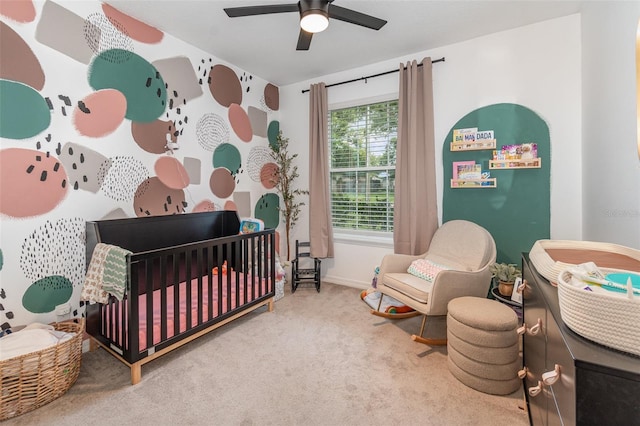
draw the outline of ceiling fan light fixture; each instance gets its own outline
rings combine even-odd
[[[325,30],[328,26],[329,22],[327,14],[321,10],[315,10],[314,9],[303,12],[301,17],[300,24],[301,28],[305,31],[311,33],[317,33]]]

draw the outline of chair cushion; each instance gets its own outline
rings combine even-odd
[[[408,273],[389,273],[384,275],[383,282],[385,286],[395,290],[421,303],[426,304],[428,301],[433,284],[432,282],[417,277]]]

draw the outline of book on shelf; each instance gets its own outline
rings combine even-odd
[[[474,164],[470,165],[462,165],[458,166],[458,180],[477,180],[482,179],[482,172],[480,164]]]
[[[494,132],[495,131],[492,130],[488,131],[477,131],[476,133],[475,140],[478,142],[487,142],[494,139]]]
[[[471,141],[475,141],[475,136],[479,128],[464,128],[462,129],[453,129],[453,143],[457,144],[462,143],[469,142],[472,134]]]

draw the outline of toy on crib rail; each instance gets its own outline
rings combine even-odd
[[[262,231],[264,230],[264,223],[262,220],[254,218],[242,218],[240,225],[240,233],[245,234]]]
[[[224,261],[224,262],[221,268],[222,272],[222,275],[226,275],[228,271],[233,272],[233,269],[227,267],[227,261]],[[217,273],[218,275],[218,267],[214,267],[212,270],[212,274],[216,275]]]

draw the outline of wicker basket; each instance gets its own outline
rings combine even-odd
[[[630,299],[598,292],[591,292],[569,284],[572,274],[567,270],[563,270],[558,277],[558,292],[561,316],[563,321],[571,330],[588,339],[606,346],[635,355],[640,357],[640,296]]]
[[[530,250],[529,257],[536,270],[554,286],[560,273],[566,269],[575,265],[559,261],[555,261],[546,251],[548,249],[564,249],[601,251],[607,253],[612,253],[616,254],[640,261],[640,251],[632,248],[610,243],[586,241],[560,240],[537,240]],[[598,258],[591,258],[589,260],[599,264]],[[602,267],[607,265],[598,265]]]
[[[64,394],[75,382],[79,374],[82,354],[82,344],[84,328],[84,319],[79,319],[78,322],[64,322],[53,325],[56,330],[77,334],[64,342],[39,351],[0,361],[0,421],[26,413],[50,402]]]

